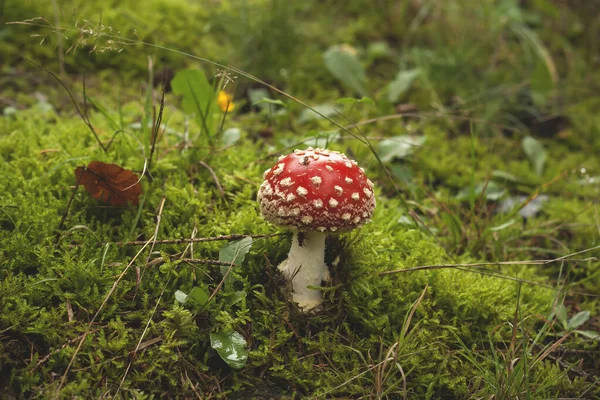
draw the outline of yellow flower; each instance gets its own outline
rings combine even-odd
[[[220,108],[223,112],[230,112],[235,108],[235,104],[233,102],[233,96],[225,91],[221,90],[218,95],[217,102]]]

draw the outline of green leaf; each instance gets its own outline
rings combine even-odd
[[[378,146],[378,151],[380,158],[383,162],[388,162],[394,159],[401,159],[411,154],[426,141],[424,136],[416,136],[402,135],[382,140]]]
[[[541,60],[537,60],[536,66],[531,75],[531,92],[533,100],[536,104],[541,106],[545,105],[549,96],[554,88],[554,84],[552,76],[547,64]]]
[[[248,351],[246,348],[246,340],[236,331],[227,332],[210,333],[211,347],[218,352],[219,356],[231,367],[235,369],[240,369],[244,367],[248,357]]]
[[[187,294],[180,290],[177,290],[175,293],[175,297],[178,302],[184,305],[187,299]]]
[[[262,88],[255,89],[248,89],[248,96],[251,104],[255,104],[261,111],[268,111],[273,107],[269,104],[261,101],[261,100],[269,97],[269,93],[266,89]]]
[[[232,263],[235,265],[241,265],[250,249],[252,247],[253,241],[252,237],[246,237],[242,239],[237,241],[231,242],[222,247],[219,252],[219,261],[227,263]],[[220,271],[223,276],[229,268],[229,266],[221,266]]]
[[[581,311],[576,314],[569,320],[568,325],[568,330],[574,330],[588,321],[590,317],[590,312],[588,311]]]
[[[347,97],[341,98],[337,100],[336,101],[337,104],[345,105],[364,104],[368,105],[375,106],[375,103],[373,99],[369,97],[363,96],[363,97],[359,99],[351,97]]]
[[[206,290],[200,287],[195,286],[191,290],[187,296],[186,302],[192,302],[198,305],[203,306],[208,302],[209,294]]]
[[[557,320],[559,321],[565,330],[568,330],[568,318],[566,309],[562,303],[558,308],[556,315]]]
[[[485,189],[485,197],[487,200],[494,201],[498,200],[506,194],[506,190],[494,182],[488,182],[487,186],[483,183],[479,183],[473,189],[470,187],[463,188],[456,197],[459,200],[470,200],[472,195],[476,199],[480,197]]]
[[[261,104],[267,104],[276,105],[284,107],[287,107],[285,103],[282,101],[277,99],[273,99],[265,97],[263,97],[257,101],[252,103],[253,106]]]
[[[380,59],[393,56],[393,52],[387,42],[383,41],[378,42],[370,43],[367,50],[368,58],[370,62]]]
[[[367,96],[366,83],[367,81],[365,72],[357,57],[350,50],[343,46],[336,45],[331,47],[324,53],[323,57],[325,65],[332,75],[338,79],[343,84],[362,96]]]
[[[584,330],[576,330],[576,334],[577,333],[589,339],[600,341],[600,332]]]
[[[526,136],[522,141],[522,146],[527,156],[530,160],[533,165],[535,171],[538,175],[542,175],[547,156],[545,150],[542,145],[539,141],[530,136]]]
[[[175,297],[178,302],[182,304],[185,304],[189,302],[194,303],[198,305],[203,306],[208,302],[209,294],[205,289],[195,286],[190,290],[189,295],[179,289],[175,293]]]
[[[416,78],[420,75],[421,71],[420,69],[410,69],[412,70],[400,71],[398,72],[395,78],[388,86],[388,100],[393,103],[396,103],[401,97],[410,87]]]
[[[514,218],[502,224],[495,227],[490,228],[489,230],[493,232],[495,232],[500,231],[509,227],[518,221],[515,219]]]
[[[208,128],[208,124],[211,120],[211,116],[214,109],[214,93],[213,88],[208,81],[203,71],[198,69],[184,70],[177,72],[171,83],[173,93],[182,97],[182,107],[184,112],[188,114],[194,114],[196,118],[204,128]]]
[[[227,299],[227,304],[231,306],[238,303],[239,302],[245,298],[246,298],[247,294],[245,291],[236,291],[228,296]]]
[[[241,130],[238,128],[233,127],[235,128],[229,128],[224,131],[222,135],[221,141],[224,146],[230,146],[238,142],[241,137]]]
[[[520,180],[516,176],[507,172],[499,170],[495,170],[493,171],[492,172],[492,177],[499,179],[501,179],[515,183],[516,183]]]

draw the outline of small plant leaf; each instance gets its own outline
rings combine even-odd
[[[227,304],[231,306],[241,301],[245,298],[246,298],[247,294],[245,291],[236,291],[228,296],[227,299]]]
[[[388,162],[394,159],[401,159],[411,154],[426,141],[424,136],[416,136],[402,135],[382,140],[378,146],[378,151],[381,161]]]
[[[588,311],[581,311],[576,314],[569,320],[568,325],[568,330],[573,330],[584,324],[589,320],[590,316],[590,312]]]
[[[514,218],[500,225],[493,227],[489,229],[490,231],[495,232],[500,231],[509,227],[515,223],[518,222],[517,219]]]
[[[526,136],[522,141],[522,146],[527,156],[530,160],[533,166],[535,171],[538,175],[542,175],[547,156],[545,149],[539,141],[530,136]]]
[[[466,187],[461,190],[456,197],[459,200],[470,200],[472,195],[475,199],[479,198],[485,190],[485,199],[492,201],[497,201],[506,194],[506,190],[494,182],[488,182],[487,186],[483,183],[477,184],[473,189],[470,187]]]
[[[76,180],[79,184],[84,186],[87,192],[94,198],[112,206],[123,206],[129,203],[136,205],[139,203],[139,198],[142,193],[142,189],[137,175],[133,172],[123,168],[115,164],[108,164],[98,161],[93,161],[86,167],[77,167],[75,171]]]
[[[504,171],[496,170],[492,172],[492,177],[499,179],[500,179],[515,183],[519,181],[519,178],[518,178],[514,175]]]
[[[242,335],[235,331],[227,332],[210,333],[211,346],[229,366],[235,369],[242,369],[246,363],[248,356],[248,351],[246,348],[246,341]]]
[[[265,97],[263,97],[257,101],[252,103],[253,106],[262,104],[282,106],[283,107],[287,107],[285,103],[282,101],[277,99],[273,99]]]
[[[209,294],[206,290],[200,287],[196,286],[194,286],[187,295],[186,302],[192,302],[200,306],[203,306],[208,302]]]
[[[557,320],[561,323],[562,327],[566,330],[568,329],[568,318],[566,309],[562,303],[558,308],[556,315]]]
[[[207,124],[210,119],[209,117],[214,109],[214,91],[203,70],[197,69],[186,70],[178,71],[171,82],[173,93],[182,97],[182,107],[184,112],[188,114],[194,114],[197,120],[202,124]]]
[[[187,294],[180,290],[177,290],[175,293],[175,298],[179,303],[184,304],[185,304],[186,301],[188,296]]]
[[[540,59],[536,62],[536,66],[531,75],[531,92],[534,102],[538,105],[542,106],[546,103],[549,96],[554,87],[553,78],[547,64]]]
[[[398,102],[403,94],[409,89],[416,78],[420,75],[421,71],[420,69],[410,69],[412,70],[400,71],[398,72],[395,78],[388,86],[388,100],[393,103]]]
[[[369,97],[363,96],[363,97],[359,99],[351,97],[347,97],[341,98],[337,100],[336,101],[337,104],[345,105],[364,104],[368,105],[375,106],[375,103],[373,99]]]
[[[253,242],[252,237],[245,237],[243,239],[226,244],[219,252],[219,260],[223,262],[232,263],[236,265],[241,265],[247,254],[252,246]]]
[[[253,241],[252,237],[246,237],[237,241],[231,242],[222,247],[219,252],[219,261],[227,263],[231,263],[235,265],[241,265],[250,249],[252,247]],[[229,266],[221,266],[220,270],[222,275],[224,276],[229,268]]]
[[[238,142],[241,137],[241,130],[238,128],[233,127],[235,128],[229,128],[224,131],[222,135],[221,141],[224,146],[229,146],[233,145]]]
[[[362,96],[367,96],[366,84],[367,80],[365,71],[357,57],[351,50],[344,46],[334,45],[327,50],[323,56],[325,65],[332,75],[338,79],[345,86]]]
[[[578,330],[575,332],[589,339],[600,341],[600,332],[584,330]]]
[[[248,89],[248,96],[251,104],[255,105],[262,111],[268,111],[273,108],[270,104],[261,101],[262,99],[269,98],[269,93],[266,89],[262,88],[255,89]]]

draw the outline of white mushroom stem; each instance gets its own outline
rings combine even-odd
[[[321,304],[323,300],[321,291],[314,289],[308,288],[308,286],[320,286],[323,280],[329,280],[329,271],[324,261],[325,249],[325,242],[326,234],[321,232],[307,232],[303,234],[302,244],[299,243],[299,234],[295,231],[292,241],[292,245],[287,259],[280,264],[278,268],[286,278],[291,281],[293,301],[296,302],[303,311],[308,311]]]

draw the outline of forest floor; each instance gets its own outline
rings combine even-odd
[[[208,6],[185,0],[122,1],[109,7],[105,2],[9,0],[0,16],[0,392],[3,398],[431,398],[600,398],[600,113],[600,7],[597,1],[407,1],[289,2],[285,0],[215,1]],[[377,204],[371,222],[354,231],[328,235],[325,256],[332,278],[322,283],[323,305],[311,312],[302,312],[291,299],[290,286],[276,268],[289,252],[292,232],[262,219],[256,199],[264,172],[276,164],[279,156],[310,147],[339,151],[356,161],[373,183]]]

